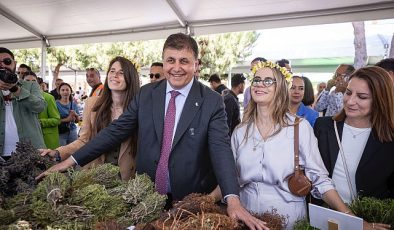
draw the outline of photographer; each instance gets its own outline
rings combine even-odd
[[[1,104],[0,115],[0,155],[2,158],[7,160],[16,147],[16,142],[21,141],[30,141],[35,148],[41,148],[45,146],[39,121],[37,115],[46,108],[46,103],[40,92],[39,85],[35,82],[18,81],[18,77],[15,73],[16,67],[16,62],[13,53],[6,48],[0,46],[0,88],[1,92],[0,99]]]

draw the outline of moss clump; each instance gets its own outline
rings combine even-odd
[[[380,200],[375,198],[369,197],[362,197],[357,199],[356,199],[350,204],[350,208],[355,215],[362,218],[366,221],[372,223],[382,223],[389,224],[394,227],[394,199],[390,199]]]
[[[92,184],[99,184],[104,186],[108,189],[116,187],[121,185],[122,183],[120,175],[119,167],[111,164],[102,164],[104,165],[99,165],[90,169],[78,171],[71,172],[72,186],[73,189],[76,190],[80,189]]]
[[[141,175],[136,175],[134,179],[129,180],[125,186],[123,186],[124,190],[125,191],[120,191],[121,195],[125,202],[131,205],[136,205],[143,201],[147,195],[155,193],[154,184],[150,178],[150,177],[145,174]]]
[[[31,220],[37,221],[38,222],[42,225],[44,226],[48,225],[57,219],[53,213],[53,210],[50,204],[45,200],[39,200],[33,199],[31,206],[30,204],[30,208],[32,211],[31,216]]]
[[[161,195],[157,193],[151,193],[146,196],[142,201],[135,206],[128,212],[126,213],[124,217],[120,218],[120,222],[126,225],[141,223],[148,223],[158,218],[159,218],[160,214],[163,210],[166,200],[166,196]]]
[[[27,229],[100,229],[99,225],[104,229],[124,229],[124,226],[128,226],[141,222],[148,222],[158,218],[163,209],[165,203],[166,197],[158,194],[154,189],[154,185],[147,175],[136,175],[135,179],[125,182],[121,181],[119,176],[119,168],[115,166],[107,164],[92,169],[75,172],[71,172],[70,178],[63,174],[57,173],[50,174],[40,182],[34,191],[29,190],[11,197],[1,198],[0,203],[0,223],[0,229],[23,229],[20,223],[15,223],[15,220],[20,219],[29,221]],[[17,178],[13,183],[18,183],[22,189],[27,182],[23,179],[19,183]],[[8,170],[4,175],[9,173]]]
[[[127,211],[126,205],[121,197],[117,196],[113,196],[109,195],[106,189],[103,185],[96,184],[92,184],[74,192],[71,198],[71,203],[78,204],[84,204],[84,206],[94,214],[97,220],[101,220],[109,218],[114,218],[118,216]]]
[[[11,210],[5,210],[0,208],[0,226],[3,225],[8,225],[12,223],[18,219],[15,216],[14,212]]]
[[[32,194],[28,192],[24,192],[26,193],[20,193],[13,197],[6,200],[4,207],[7,209],[11,209],[14,211],[15,215],[18,219],[23,219],[30,215],[32,211],[30,206],[32,202]]]
[[[56,172],[55,173],[51,173],[47,176],[45,177],[43,181],[39,183],[39,184],[33,193],[33,199],[38,200],[46,200],[52,207],[56,207],[58,203],[62,201],[65,197],[66,193],[70,186],[69,179],[63,174]]]

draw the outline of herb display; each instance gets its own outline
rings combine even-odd
[[[111,229],[124,229],[128,226],[149,222],[158,218],[163,211],[166,197],[155,192],[153,183],[147,175],[136,175],[134,179],[124,182],[120,180],[119,167],[104,163],[91,169],[79,171],[71,170],[67,174],[57,173],[52,173],[47,176],[33,189],[26,190],[13,196],[7,196],[0,204],[0,229],[18,229],[19,225],[28,226],[26,229]]]

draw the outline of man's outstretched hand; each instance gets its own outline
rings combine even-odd
[[[245,223],[245,225],[249,227],[249,229],[254,230],[269,230],[269,228],[265,225],[266,223],[254,217],[242,206],[238,197],[236,196],[230,196],[228,197],[227,198],[227,210],[228,216],[234,219],[239,220]]]
[[[53,166],[44,172],[40,174],[34,179],[39,180],[40,180],[47,175],[52,172],[63,172],[67,170],[69,168],[73,167],[75,164],[71,157],[70,157],[65,160],[61,162],[60,163]]]

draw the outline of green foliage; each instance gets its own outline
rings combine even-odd
[[[52,47],[51,48],[47,48],[48,57],[49,63],[55,66],[58,64],[66,64],[70,59],[70,55],[66,50],[64,47],[55,47],[57,48]]]
[[[96,184],[92,184],[74,192],[71,198],[72,203],[79,204],[84,204],[95,216],[97,220],[101,220],[104,218],[114,218],[117,216],[119,216],[126,211],[126,206],[121,197],[117,196],[113,196],[109,195],[107,191],[103,185]]]
[[[0,208],[0,226],[3,225],[8,225],[12,223],[17,220],[13,211],[14,210],[5,210]]]
[[[32,209],[32,214],[31,214],[34,220],[45,226],[50,224],[51,223],[55,220],[55,216],[53,214],[53,210],[49,203],[45,200],[41,200],[33,199],[31,206],[30,204],[31,211]]]
[[[119,167],[111,164],[102,164],[104,165],[99,165],[88,170],[77,171],[71,172],[72,184],[72,189],[77,190],[86,187],[87,185],[96,184],[104,185],[107,189],[116,187],[121,185],[122,183],[120,175]]]
[[[253,31],[249,32],[245,32],[229,33],[214,35],[196,37],[196,41],[198,42],[200,51],[200,55],[202,62],[201,78],[208,78],[203,75],[210,75],[214,73],[218,73],[221,75],[229,71],[229,68],[235,65],[238,61],[242,61],[248,57],[252,54],[252,49],[259,36],[258,32]]]
[[[69,179],[63,174],[56,172],[50,174],[44,178],[44,180],[40,183],[39,183],[37,187],[33,193],[33,199],[38,200],[45,200],[49,202],[53,207],[56,207],[58,202],[62,201],[64,198],[66,193],[70,186]]]
[[[33,49],[27,49],[13,50],[14,55],[16,60],[18,64],[25,64],[31,67],[34,72],[38,72],[40,68],[41,57],[41,53],[40,49],[36,48],[31,48]]]
[[[301,220],[297,221],[293,227],[294,230],[316,230],[316,228],[315,228],[310,225],[308,220],[306,219]]]
[[[131,224],[144,223],[148,223],[154,220],[159,218],[160,214],[162,211],[166,201],[166,196],[161,195],[157,193],[150,193],[140,202],[128,212],[126,214],[124,217],[120,218],[119,222],[127,224],[133,223]]]
[[[89,170],[84,170],[76,172],[71,172],[70,175],[74,181],[71,184],[69,178],[63,174],[57,173],[50,174],[40,182],[34,191],[20,193],[12,197],[4,198],[1,204],[4,209],[0,209],[0,229],[18,229],[21,223],[15,223],[16,220],[21,219],[28,221],[27,225],[34,229],[95,229],[94,225],[100,221],[102,226],[112,226],[111,223],[115,224],[120,223],[124,226],[129,226],[134,223],[143,222],[148,222],[158,218],[164,207],[166,197],[158,194],[154,189],[154,184],[147,175],[136,175],[134,179],[125,182],[119,181],[119,168],[110,164],[104,164]]]
[[[24,193],[20,193],[11,198],[7,199],[5,207],[7,209],[13,210],[15,214],[15,216],[19,218],[20,219],[24,218],[29,215],[30,215],[32,210],[31,211],[30,206],[32,202],[32,195],[29,191]]]
[[[350,208],[355,215],[362,218],[368,222],[373,223],[382,223],[389,224],[394,227],[394,199],[390,199],[380,200],[375,198],[369,197],[362,197],[357,199],[356,199],[350,204]]]
[[[93,67],[102,70],[106,70],[110,60],[116,56],[123,56],[137,63],[141,66],[150,66],[151,62],[162,62],[162,51],[164,40],[150,40],[148,41],[118,42],[112,43],[100,43],[47,48],[47,54],[48,62],[53,66],[60,64],[79,70],[83,70],[89,67]],[[201,77],[204,78],[204,74],[220,73],[221,74],[228,72],[229,68],[235,65],[238,61],[242,61],[251,55],[253,47],[259,36],[257,32],[253,31],[245,32],[229,33],[196,37],[196,41],[198,42],[200,51],[199,55],[202,61],[202,73]],[[33,67],[33,70],[38,72],[40,64],[40,49],[23,49],[19,50],[15,50],[16,60],[20,63],[25,63]]]

